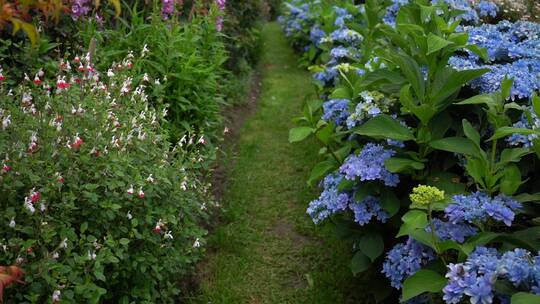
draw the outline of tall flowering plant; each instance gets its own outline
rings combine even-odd
[[[7,289],[4,296],[8,302],[26,303],[95,302],[152,302],[173,303],[179,292],[176,280],[188,272],[200,255],[205,233],[201,225],[207,218],[207,208],[213,206],[208,196],[208,185],[199,178],[199,169],[206,161],[204,135],[191,133],[172,145],[162,127],[168,109],[164,107],[155,108],[149,104],[146,89],[153,79],[144,76],[134,81],[133,61],[138,59],[130,55],[121,62],[116,63],[103,73],[94,68],[88,55],[62,61],[54,81],[46,81],[43,72],[13,88],[0,83],[2,98],[0,113],[0,152],[2,156],[0,174],[0,227],[0,265],[15,265],[24,272],[24,283]],[[10,76],[7,70],[2,72],[2,81]]]
[[[537,81],[534,68],[540,61],[529,48],[530,42],[523,32],[534,33],[537,24],[501,22],[490,34],[498,35],[500,43],[486,33],[489,25],[472,26],[497,14],[497,7],[484,1],[476,6],[466,1],[400,1],[388,6],[369,0],[363,5],[346,4],[322,9],[308,1],[289,1],[287,15],[281,20],[286,32],[295,44],[310,50],[307,59],[317,64],[312,68],[322,101],[311,101],[306,104],[303,117],[297,119],[303,125],[290,131],[290,141],[295,142],[314,135],[322,145],[323,161],[313,168],[310,183],[321,180],[322,195],[310,203],[307,211],[315,223],[331,222],[341,236],[345,236],[353,242],[352,271],[375,277],[374,301],[398,301],[416,303],[538,303],[538,280],[537,253],[540,248],[537,225],[531,219],[538,215],[536,208],[538,175],[535,171],[538,158],[538,119],[540,100],[535,94]],[[455,65],[462,55],[486,64]],[[515,59],[520,62],[513,68],[500,66]]]

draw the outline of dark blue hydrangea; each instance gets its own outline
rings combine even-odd
[[[537,290],[540,274],[539,261],[538,256],[533,257],[529,251],[518,248],[503,254],[498,253],[495,248],[477,247],[464,263],[452,264],[448,266],[449,270],[446,276],[448,279],[448,283],[443,290],[444,294],[443,299],[446,303],[454,304],[461,303],[466,296],[470,297],[471,303],[492,303],[496,295],[502,303],[507,303],[508,298],[495,293],[494,285],[497,280],[506,280],[513,284],[516,288],[538,294]]]
[[[471,223],[484,222],[490,219],[501,222],[510,227],[515,217],[515,212],[521,208],[521,204],[510,197],[501,194],[493,198],[482,192],[476,192],[469,195],[455,195],[452,202],[445,210],[445,215],[452,223],[457,224],[466,222]]]
[[[367,181],[380,180],[387,186],[395,187],[399,182],[399,176],[388,171],[385,166],[385,161],[389,158],[395,155],[395,151],[389,149],[385,149],[382,145],[378,145],[373,143],[368,143],[363,148],[359,155],[352,154],[345,160],[344,164],[340,167],[339,171],[345,175],[346,179],[352,180],[358,178],[362,181]]]
[[[516,128],[529,129],[540,130],[540,120],[533,109],[529,107],[528,111],[530,115],[532,120],[532,125],[526,114],[522,114],[522,115],[519,121],[513,124],[513,127]],[[533,141],[539,137],[535,134],[514,134],[505,139],[510,145],[515,146],[531,147],[533,145]]]
[[[435,259],[435,252],[430,248],[410,238],[404,243],[400,243],[396,245],[387,253],[382,272],[391,281],[391,286],[397,289],[400,289],[404,280],[418,271],[421,267],[425,265],[430,261]]]
[[[354,217],[355,222],[362,226],[370,222],[374,218],[384,223],[389,218],[389,214],[383,210],[380,204],[380,200],[372,196],[368,196],[360,202],[354,202],[349,205],[349,208],[353,211]]]
[[[323,114],[322,119],[328,122],[333,122],[337,125],[343,125],[350,114],[348,110],[349,108],[350,100],[346,99],[332,99],[323,103]]]
[[[472,236],[477,234],[478,230],[474,227],[464,223],[455,223],[443,221],[438,218],[433,219],[433,223],[437,236],[443,241],[447,240],[451,240],[455,241],[459,243],[463,243],[467,237]],[[426,230],[427,232],[431,232],[431,226],[427,225]]]
[[[321,185],[323,187],[323,191],[318,199],[310,202],[307,212],[310,216],[315,224],[317,224],[326,219],[337,212],[346,210],[349,205],[351,198],[349,194],[341,192],[337,189],[343,179],[342,175],[336,173],[326,176]]]
[[[316,81],[317,81],[321,83],[326,86],[326,85],[333,84],[335,80],[338,75],[338,70],[334,67],[330,67],[325,70],[326,71],[315,73],[313,77]]]
[[[316,46],[319,46],[321,43],[321,41],[326,35],[325,31],[323,30],[318,26],[313,26],[310,32],[310,39],[312,43]]]

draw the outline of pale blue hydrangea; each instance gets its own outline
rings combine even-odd
[[[343,179],[342,175],[336,173],[326,176],[321,185],[323,187],[323,191],[318,199],[310,202],[307,212],[310,216],[315,224],[317,224],[326,219],[337,212],[343,211],[347,209],[351,200],[350,194],[338,191],[338,187]]]
[[[351,129],[361,124],[370,118],[374,117],[378,115],[382,112],[378,105],[374,101],[373,97],[368,91],[364,91],[359,94],[361,98],[356,106],[354,112],[347,118],[346,122],[347,128]]]
[[[326,32],[323,30],[318,26],[315,26],[311,28],[310,35],[310,39],[312,43],[316,46],[318,46],[320,45],[323,38],[326,37]]]
[[[407,242],[397,244],[387,253],[382,272],[390,280],[391,286],[397,289],[401,289],[402,284],[404,280],[418,271],[430,261],[435,259],[435,252],[430,248],[410,238],[408,238]]]
[[[360,42],[363,40],[363,36],[359,33],[353,30],[345,28],[341,28],[334,31],[330,34],[330,37],[333,41],[338,42],[352,44]]]
[[[342,46],[340,46],[333,48],[330,52],[330,56],[335,59],[339,59],[350,56],[349,50],[346,48]]]
[[[469,223],[484,222],[490,219],[501,222],[508,226],[511,226],[515,216],[515,212],[523,206],[520,203],[505,195],[501,194],[493,198],[482,192],[476,192],[469,195],[455,195],[452,201],[445,210],[445,215],[451,222],[455,224],[467,222]]]
[[[346,179],[353,180],[358,178],[362,181],[367,181],[380,180],[387,186],[395,187],[399,182],[399,175],[389,172],[385,166],[385,161],[389,158],[395,155],[395,151],[389,149],[385,149],[382,145],[378,145],[373,143],[368,143],[363,148],[359,155],[353,154],[348,157],[340,168],[339,171],[344,174]]]
[[[346,99],[332,99],[323,103],[323,114],[322,119],[328,122],[333,122],[337,125],[341,125],[345,123],[346,120],[349,115],[349,108],[350,100]]]
[[[496,17],[499,10],[498,6],[494,3],[489,1],[481,1],[481,2],[477,4],[476,8],[480,16],[481,17],[485,17],[489,16],[494,18]]]

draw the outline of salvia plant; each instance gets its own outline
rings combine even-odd
[[[2,156],[0,172],[0,252],[0,265],[13,265],[25,271],[24,284],[16,284],[7,291],[4,299],[10,303],[96,303],[107,302],[130,303],[172,303],[179,293],[179,279],[188,274],[202,252],[208,208],[212,207],[207,185],[199,176],[208,159],[206,134],[190,133],[173,143],[163,127],[168,107],[149,105],[147,88],[155,79],[145,75],[135,80],[134,62],[145,58],[151,50],[143,49],[140,56],[129,55],[102,73],[93,66],[89,55],[62,61],[53,81],[46,80],[43,71],[15,87],[8,87],[5,82],[10,71],[3,71],[0,84],[1,97],[0,116],[0,152]]]
[[[328,223],[334,225],[337,236],[352,242],[352,272],[365,277],[368,284],[373,284],[372,300],[379,302],[438,303],[538,303],[540,298],[539,238],[538,215],[538,176],[540,99],[536,95],[540,84],[537,51],[539,28],[535,23],[520,21],[514,23],[500,18],[498,6],[490,2],[403,0],[382,2],[369,0],[359,5],[346,1],[318,1],[294,0],[286,2],[280,22],[294,47],[303,51],[302,64],[309,64],[321,99],[306,102],[303,116],[297,119],[298,127],[291,130],[289,138],[292,143],[313,136],[320,142],[322,161],[314,167],[308,182],[323,187],[322,195],[310,203],[307,212],[316,224]]]

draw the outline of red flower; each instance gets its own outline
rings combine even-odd
[[[4,164],[2,168],[2,171],[7,172],[11,171],[12,169],[12,167],[6,164]]]
[[[26,248],[28,249],[26,250],[28,254],[32,254],[33,252],[33,248],[32,247],[28,247],[30,248]]]
[[[6,77],[2,74],[0,72],[0,81],[5,81]]]
[[[161,233],[162,230],[160,226],[158,225],[154,227],[152,231],[155,233],[159,233],[157,234]]]
[[[138,193],[138,197],[141,199],[144,199],[145,198],[145,194],[142,189],[143,188],[141,188]]]
[[[35,83],[33,84],[39,85],[43,82],[39,79],[40,78],[36,76],[33,81]]]
[[[41,197],[41,194],[38,192],[32,192],[30,198],[31,203],[33,203],[33,204],[39,201]]]
[[[80,149],[80,148],[84,142],[83,139],[78,136],[76,136],[76,138],[74,140],[73,145],[72,143],[71,148],[76,150]]]
[[[66,89],[70,87],[70,84],[64,80],[62,79],[61,79],[57,81],[57,87],[60,89]]]

